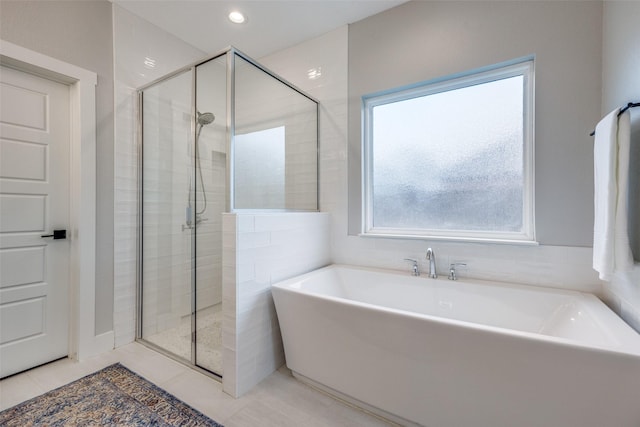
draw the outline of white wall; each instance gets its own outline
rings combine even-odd
[[[518,246],[433,242],[414,240],[368,238],[347,235],[347,156],[354,154],[348,151],[347,137],[348,131],[347,115],[348,67],[348,28],[344,27],[316,39],[260,59],[263,64],[320,100],[321,104],[320,130],[321,176],[320,209],[332,215],[332,262],[396,269],[409,272],[410,265],[402,259],[407,258],[419,259],[421,271],[427,271],[428,265],[424,255],[428,246],[434,249],[440,274],[446,274],[450,262],[463,262],[468,264],[467,268],[458,270],[461,277],[468,276],[485,279],[499,280],[601,293],[601,284],[591,266],[592,248],[555,246]],[[318,67],[322,68],[322,76],[314,80],[308,79],[307,70]],[[380,21],[379,25],[384,28],[384,21]]]
[[[97,203],[96,232],[95,331],[96,335],[111,331],[113,323],[113,129],[113,65],[111,3],[106,0],[86,2],[64,1],[4,1],[0,2],[0,38],[18,45],[94,72],[99,76],[96,91],[96,199]]]
[[[602,3],[587,1],[412,1],[351,25],[349,31],[349,142],[351,152],[355,154],[350,162],[350,233],[360,233],[359,202],[360,174],[358,157],[360,140],[360,99],[363,95],[471,70],[535,54],[535,207],[536,239],[543,245],[591,246],[593,225],[592,206],[593,157],[589,133],[600,118],[601,86],[601,47]]]
[[[640,102],[640,20],[640,2],[622,1],[605,1],[604,6],[603,29],[603,54],[602,75],[603,94],[602,111],[603,115],[616,108],[625,105],[629,102]],[[605,297],[609,305],[640,333],[640,258],[640,113],[639,108],[631,109],[632,129],[632,138],[631,145],[633,154],[630,169],[630,206],[629,219],[632,245],[636,262],[634,270],[629,273],[617,273],[610,283],[605,284]]]

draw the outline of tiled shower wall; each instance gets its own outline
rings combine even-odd
[[[191,162],[194,155],[191,110],[191,73],[184,73],[146,90],[144,98],[144,134],[145,142],[143,174],[144,201],[143,276],[143,329],[145,339],[158,332],[190,322],[192,297],[192,246],[196,238],[197,310],[214,307],[222,301],[221,283],[222,241],[221,213],[226,209],[226,156],[224,152],[213,151],[215,147],[224,146],[225,132],[215,132],[212,123],[200,133],[198,146],[199,170]],[[196,229],[188,224],[189,220],[198,222]],[[191,204],[191,213],[187,208]]]
[[[253,65],[236,57],[235,100],[235,131],[237,137],[235,141],[234,194],[234,206],[238,209],[272,209],[317,210],[317,130],[316,123],[317,113],[316,104]],[[283,132],[276,138],[250,137],[256,133],[271,132],[276,130]],[[248,142],[253,139],[262,149]]]
[[[114,331],[116,347],[132,342],[135,338],[136,302],[137,224],[138,180],[137,168],[138,160],[137,131],[136,124],[136,89],[178,68],[205,56],[204,52],[198,50],[142,19],[114,4],[113,9],[114,43],[114,90],[115,115],[114,170],[115,178],[114,211]],[[144,64],[148,57],[156,62],[153,68]]]
[[[223,390],[235,397],[241,396],[278,368],[285,362],[280,330],[271,293],[271,284],[330,264],[330,216],[326,213],[236,213],[223,215],[223,358],[224,371]]]
[[[144,231],[142,264],[143,268],[143,326],[145,337],[167,329],[179,326],[182,316],[187,317],[191,311],[190,304],[191,230],[182,228],[184,217],[189,176],[187,172],[188,157],[187,150],[191,125],[187,112],[190,111],[188,90],[190,81],[186,76],[181,76],[160,87],[155,87],[146,94],[144,99],[145,117],[144,123],[145,147],[143,182],[144,194]]]

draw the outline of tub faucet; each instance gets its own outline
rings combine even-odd
[[[464,263],[451,263],[449,269],[449,274],[448,279],[451,280],[457,280],[457,276],[456,267],[459,266],[466,266],[466,264]]]
[[[428,248],[426,254],[426,259],[429,260],[429,277],[432,278],[437,278],[436,266],[435,259],[435,254],[432,249],[433,248]]]
[[[405,258],[404,260],[410,262],[412,262],[412,275],[415,276],[420,276],[419,268],[418,265],[417,261],[418,260]]]

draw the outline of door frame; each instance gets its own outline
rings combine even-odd
[[[95,334],[96,214],[96,110],[95,88],[97,84],[97,74],[93,72],[0,39],[0,60],[3,65],[69,85],[70,91],[70,220],[68,237],[70,241],[69,265],[70,271],[69,302],[69,358],[81,360],[114,348],[114,330],[99,335]]]

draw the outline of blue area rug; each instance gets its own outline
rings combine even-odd
[[[8,426],[101,426],[194,426],[223,427],[195,409],[121,365],[117,363],[99,371],[37,397],[0,412],[0,426]]]

